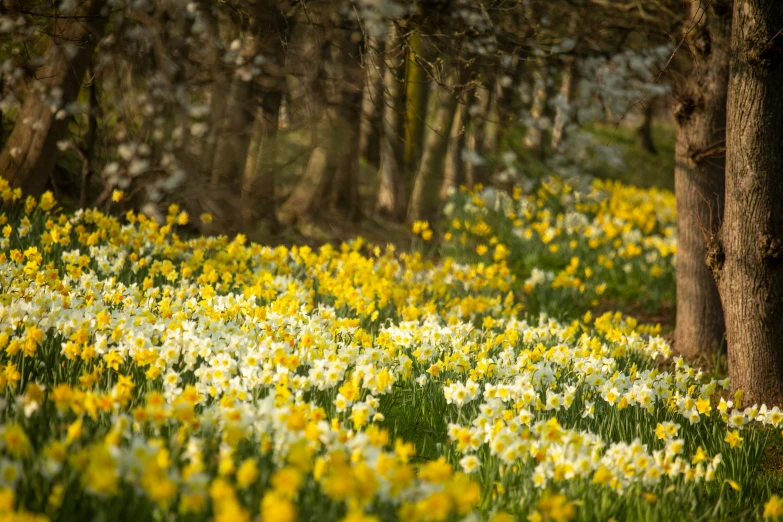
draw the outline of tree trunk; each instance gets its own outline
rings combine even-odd
[[[84,142],[82,162],[82,167],[79,204],[79,208],[84,209],[87,207],[90,181],[93,171],[95,145],[97,140],[99,103],[97,89],[97,79],[92,77],[89,87],[89,103],[88,126]],[[90,76],[94,76],[94,66],[90,65]]]
[[[214,160],[212,175],[212,184],[235,195],[241,191],[242,179],[248,154],[254,117],[253,87],[251,83],[236,76],[231,81],[230,92],[223,121],[220,127]]]
[[[563,68],[558,103],[556,109],[555,120],[553,125],[551,142],[553,150],[558,150],[565,139],[568,126],[572,120],[574,111],[571,106],[577,80],[576,67],[576,62],[573,56],[569,56],[566,60]]]
[[[225,116],[228,92],[230,83],[228,72],[222,60],[223,52],[221,45],[219,20],[208,3],[203,10],[204,32],[206,44],[209,49],[207,63],[212,75],[212,83],[209,102],[210,106],[210,127],[199,156],[200,169],[198,169],[203,182],[212,183],[213,179],[213,169],[220,131]]]
[[[62,93],[60,106],[64,108],[75,101],[80,91],[82,79],[86,71],[95,48],[102,35],[106,20],[101,12],[105,5],[102,0],[86,0],[75,8],[69,17],[55,20],[48,30],[53,36],[48,51],[48,61],[37,73],[39,80],[30,91],[21,109],[11,134],[0,155],[0,172],[15,187],[21,187],[26,194],[37,195],[42,193],[57,163],[60,151],[56,143],[66,138],[69,117],[58,117],[58,111],[52,111],[49,104],[40,99],[39,92],[49,93],[58,88]],[[74,55],[69,57],[70,49]]]
[[[642,148],[649,153],[654,155],[658,154],[652,135],[653,105],[651,102],[645,104],[643,109],[642,122],[637,129],[637,141]]]
[[[676,313],[675,350],[689,358],[702,354],[711,355],[722,347],[725,329],[720,298],[713,278],[705,261],[707,240],[716,233],[721,221],[724,204],[724,177],[725,161],[722,152],[725,141],[727,91],[731,21],[730,0],[714,1],[705,13],[706,2],[693,2],[688,20],[702,20],[701,24],[690,30],[688,40],[694,62],[675,109],[677,125],[675,176],[675,189],[677,210]]]
[[[380,164],[380,144],[381,122],[383,115],[383,96],[384,64],[383,60],[384,50],[383,42],[373,38],[369,38],[363,58],[366,77],[362,99],[361,126],[359,145],[359,154],[368,164],[378,168]]]
[[[425,144],[421,161],[414,180],[414,184],[408,207],[407,218],[408,224],[418,220],[435,221],[440,204],[439,190],[443,181],[445,158],[452,126],[458,103],[457,96],[450,90],[442,86],[438,90],[438,105],[432,128],[428,126],[425,135]],[[452,71],[447,85],[456,86],[456,77]]]
[[[387,51],[387,61],[384,73],[384,86],[380,94],[383,98],[383,118],[381,122],[380,163],[378,174],[378,192],[376,206],[376,211],[393,219],[400,220],[404,218],[406,199],[406,189],[403,168],[403,156],[402,139],[399,133],[403,119],[404,93],[403,84],[400,73],[404,59],[402,46],[397,45],[392,52],[392,45],[398,43],[394,24],[390,23]]]
[[[530,109],[530,119],[531,123],[527,129],[525,139],[525,146],[529,149],[539,153],[542,153],[542,134],[541,130],[538,126],[540,121],[544,114],[548,99],[546,62],[542,59],[538,59],[535,68],[533,69],[534,89],[532,101]]]
[[[713,256],[716,277],[725,313],[728,350],[729,374],[733,387],[743,389],[746,403],[783,404],[783,213],[780,208],[783,197],[783,130],[780,125],[783,118],[783,51],[783,3],[777,0],[745,0],[734,2],[727,112],[726,203],[724,220]]]
[[[417,169],[421,158],[426,125],[428,97],[428,80],[426,72],[416,57],[423,57],[424,45],[419,34],[414,31],[409,40],[410,48],[408,54],[405,79],[406,91],[406,110],[405,133],[404,165],[408,184],[410,184]]]
[[[253,136],[243,176],[243,220],[246,228],[250,226],[258,219],[262,219],[273,233],[277,231],[278,223],[276,215],[275,182],[277,167],[277,155],[278,151],[277,140],[282,93],[280,89],[270,88],[261,94],[261,103],[254,124]]]
[[[497,146],[498,132],[498,112],[497,91],[493,85],[491,89],[480,89],[482,96],[480,117],[472,117],[470,131],[467,138],[467,147],[472,153],[474,161],[468,161],[465,167],[466,173],[466,183],[470,188],[477,184],[487,184],[493,171],[493,160],[492,156]]]
[[[278,153],[277,133],[280,125],[281,111],[286,80],[285,67],[286,57],[284,44],[289,38],[292,22],[287,20],[279,5],[274,0],[264,0],[257,6],[256,17],[253,25],[256,35],[258,49],[262,49],[267,58],[262,65],[262,72],[256,79],[255,91],[260,103],[257,109],[250,148],[244,170],[242,195],[243,221],[246,229],[259,219],[265,222],[273,234],[279,229],[276,214],[275,190]]]
[[[467,143],[467,130],[470,124],[470,114],[466,105],[460,104],[457,109],[448,146],[446,159],[444,170],[443,183],[441,187],[440,196],[441,200],[447,200],[452,191],[466,183],[466,164],[463,158],[463,151],[466,147]]]
[[[499,118],[497,143],[500,150],[505,150],[508,148],[509,132],[514,122],[518,119],[520,112],[520,98],[518,90],[523,78],[525,60],[514,56],[514,62],[509,72],[509,75],[503,75],[500,81],[501,89],[497,105],[498,118]]]
[[[332,206],[353,220],[361,214],[358,187],[358,143],[361,108],[361,98],[364,75],[360,62],[361,50],[361,40],[359,30],[349,19],[343,19],[341,25],[327,28],[327,38],[324,50],[327,63],[325,71],[326,116],[314,141],[314,147],[305,173],[281,211],[280,221],[290,223],[302,218],[314,216],[320,209],[324,199],[331,193]]]

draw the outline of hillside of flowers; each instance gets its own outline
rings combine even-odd
[[[759,473],[767,444],[780,436],[780,409],[742,403],[742,394],[727,395],[728,381],[713,379],[673,356],[658,327],[643,325],[623,313],[591,313],[603,299],[663,301],[672,298],[676,247],[673,195],[606,182],[550,180],[506,193],[490,190],[458,193],[448,202],[443,231],[417,222],[419,251],[400,252],[356,239],[336,247],[272,247],[249,243],[245,237],[187,237],[184,227],[195,218],[172,204],[164,224],[132,212],[119,216],[93,210],[63,213],[49,192],[36,201],[0,183],[0,456],[0,516],[3,520],[388,521],[748,520],[780,517],[783,506],[773,483]],[[441,236],[439,255],[422,254]]]

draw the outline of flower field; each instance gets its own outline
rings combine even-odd
[[[244,237],[186,237],[180,229],[194,218],[172,205],[165,225],[131,212],[119,218],[93,210],[61,214],[50,193],[34,201],[1,184],[0,297],[0,516],[4,520],[164,520],[277,521],[608,520],[749,520],[781,516],[781,483],[760,472],[767,445],[781,437],[781,410],[742,403],[742,394],[727,396],[728,381],[713,379],[673,356],[657,328],[618,313],[590,313],[598,304],[644,301],[645,307],[672,300],[676,245],[673,195],[611,183],[552,179],[508,194],[491,191],[457,193],[447,205],[443,231],[415,224],[417,252],[403,253],[357,239],[336,247],[267,247],[247,242]],[[421,253],[435,249],[436,235],[443,241],[436,257]]]

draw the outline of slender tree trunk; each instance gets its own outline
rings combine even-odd
[[[707,240],[717,232],[723,213],[725,160],[723,156],[726,122],[726,101],[729,67],[729,46],[731,27],[730,0],[693,2],[688,20],[702,20],[699,25],[689,31],[688,42],[694,61],[687,81],[678,97],[679,101],[675,111],[677,126],[675,177],[678,242],[676,276],[676,315],[675,350],[688,357],[714,353],[721,348],[725,331],[722,307],[715,282],[705,261]]]
[[[447,155],[444,170],[444,177],[440,195],[441,200],[446,200],[452,191],[466,182],[466,165],[463,159],[463,151],[466,147],[467,143],[467,129],[470,123],[470,115],[466,105],[460,103],[457,108],[447,151]]]
[[[482,89],[481,117],[472,117],[470,131],[467,138],[467,146],[474,158],[474,162],[466,162],[466,182],[469,187],[479,184],[486,184],[489,180],[494,168],[494,161],[492,157],[496,150],[498,137],[498,106],[496,86],[494,84],[490,90]]]
[[[254,25],[258,48],[263,50],[267,57],[262,66],[262,72],[256,80],[255,93],[260,102],[257,109],[251,143],[243,176],[242,204],[244,225],[246,229],[259,219],[264,220],[272,234],[276,232],[279,224],[276,215],[276,178],[278,155],[278,145],[277,138],[280,121],[286,79],[285,68],[286,57],[284,44],[289,38],[292,21],[287,20],[276,0],[264,0],[258,4]]]
[[[783,200],[783,129],[780,124],[783,119],[783,41],[780,31],[783,26],[783,3],[777,0],[739,0],[734,2],[727,112],[726,203],[724,219],[717,245],[713,247],[714,270],[725,313],[729,372],[733,387],[743,389],[746,403],[783,404],[783,212],[780,207]]]
[[[651,154],[656,155],[658,154],[652,135],[652,124],[654,108],[653,103],[649,102],[644,105],[642,116],[642,122],[637,129],[637,141],[643,149]]]
[[[359,140],[361,129],[361,121],[364,73],[360,66],[360,48],[359,44],[350,46],[351,37],[344,39],[342,53],[347,53],[345,65],[346,72],[343,82],[341,100],[341,130],[339,134],[341,141],[340,145],[335,144],[333,150],[336,155],[336,174],[334,180],[332,203],[332,209],[341,213],[347,218],[354,221],[358,220],[362,215],[359,188],[359,159],[360,155]]]
[[[552,131],[552,149],[558,151],[566,137],[567,129],[572,120],[574,111],[571,106],[577,81],[576,66],[576,62],[574,56],[569,56],[566,60],[563,69],[561,79],[561,84],[558,103],[556,109],[555,119]]]
[[[368,164],[378,168],[380,164],[380,144],[381,122],[383,115],[383,96],[384,64],[383,60],[384,50],[384,43],[374,38],[369,38],[363,58],[363,62],[366,78],[362,100],[361,125],[359,144],[360,156],[366,160]]]
[[[242,180],[249,149],[254,116],[253,86],[250,82],[236,76],[232,80],[224,120],[220,128],[214,160],[212,175],[213,186],[237,194],[241,190]]]
[[[80,91],[82,80],[96,46],[103,33],[106,19],[101,10],[106,6],[102,0],[86,0],[67,14],[71,17],[55,20],[49,29],[52,39],[48,52],[47,63],[37,73],[39,80],[24,102],[11,134],[0,155],[0,172],[15,187],[20,187],[28,194],[37,195],[43,192],[59,158],[57,143],[66,137],[69,117],[60,118],[38,94],[59,89],[62,93],[60,107],[65,107],[75,101]]]
[[[93,169],[95,146],[97,139],[99,106],[97,88],[97,79],[92,77],[89,88],[89,105],[88,124],[83,151],[81,181],[79,203],[79,207],[82,209],[86,208],[89,192],[89,184]],[[94,75],[94,66],[90,65],[91,76]]]
[[[543,59],[539,59],[533,71],[534,88],[530,112],[531,125],[527,129],[525,139],[525,147],[539,153],[542,152],[542,133],[538,125],[544,114],[548,100],[546,63]]]
[[[418,57],[424,57],[424,45],[419,34],[414,31],[409,40],[410,47],[408,54],[405,83],[406,87],[406,112],[404,162],[406,176],[410,184],[421,160],[426,124],[429,86],[426,72],[419,62]]]
[[[438,105],[432,128],[428,127],[425,136],[425,144],[421,161],[414,180],[414,184],[408,206],[407,219],[408,223],[418,220],[435,221],[440,204],[439,191],[443,181],[445,157],[458,102],[457,96],[450,90],[441,86],[438,92]],[[456,82],[456,76],[452,70],[447,85],[454,86]]]
[[[387,48],[387,60],[384,73],[384,85],[381,94],[383,101],[383,118],[381,122],[380,149],[380,164],[378,174],[378,192],[376,206],[376,211],[397,220],[403,219],[406,205],[406,189],[403,168],[403,144],[400,132],[402,125],[404,106],[404,86],[400,75],[404,60],[404,51],[396,36],[396,30],[394,24],[390,24]]]
[[[315,216],[321,208],[323,201],[331,196],[333,207],[353,219],[361,214],[358,187],[358,143],[360,120],[362,87],[364,76],[360,61],[361,51],[361,33],[350,19],[343,19],[340,25],[326,28],[327,36],[324,52],[327,63],[325,72],[326,116],[316,136],[308,165],[304,175],[281,210],[280,220],[287,224],[302,218]],[[327,16],[322,16],[321,20],[327,20]]]
[[[0,108],[0,151],[2,150],[4,142],[4,115],[2,110]],[[5,80],[3,76],[0,76],[0,97],[4,97],[5,93]]]
[[[262,219],[273,233],[277,231],[278,223],[276,215],[275,186],[278,150],[277,139],[282,93],[280,89],[270,88],[261,94],[261,103],[254,124],[253,137],[251,143],[243,178],[243,218],[246,228],[250,226],[258,219]]]
[[[222,60],[223,52],[221,45],[219,21],[213,10],[213,6],[207,3],[203,10],[204,30],[205,40],[209,50],[208,57],[208,63],[212,76],[212,84],[210,92],[210,127],[202,148],[199,160],[200,166],[199,171],[203,182],[213,183],[213,168],[222,124],[226,112],[227,98],[230,84],[228,72]]]
[[[501,150],[505,150],[508,146],[508,134],[513,122],[519,117],[520,111],[520,99],[518,89],[521,82],[522,82],[525,62],[521,58],[515,57],[515,62],[510,71],[510,75],[502,77],[500,81],[501,89],[497,104],[499,121],[498,130],[498,146]]]

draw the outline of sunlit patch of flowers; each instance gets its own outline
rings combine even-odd
[[[507,258],[465,265],[448,258],[435,262],[354,241],[340,246],[273,248],[248,243],[243,236],[182,239],[176,229],[189,221],[185,211],[172,205],[163,224],[129,211],[121,220],[94,210],[60,215],[51,196],[24,201],[1,185],[4,204],[0,217],[6,232],[0,243],[0,391],[0,514],[27,519],[162,519],[291,521],[296,520],[626,520],[641,517],[678,519],[696,510],[726,519],[741,505],[750,517],[778,516],[781,502],[753,485],[767,433],[782,422],[780,409],[743,405],[740,394],[727,401],[720,395],[729,383],[708,378],[678,359],[669,362],[669,348],[657,329],[614,313],[563,323],[544,316],[524,318]]]
[[[675,204],[673,193],[657,189],[641,189],[616,182],[588,179],[580,177],[567,180],[553,177],[528,184],[527,190],[517,187],[511,194],[481,187],[456,192],[445,208],[444,252],[472,262],[488,262],[509,259],[509,266],[521,279],[529,309],[556,313],[583,310],[607,300],[614,303],[640,303],[651,307],[673,301],[674,260],[676,252]]]

